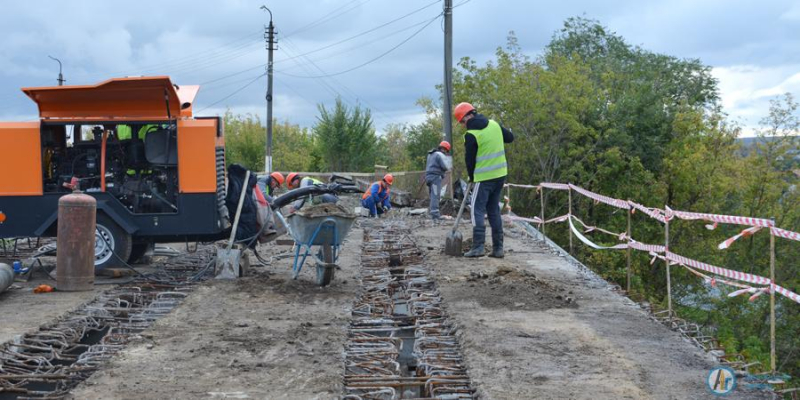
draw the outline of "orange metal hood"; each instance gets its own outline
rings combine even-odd
[[[84,85],[45,87],[21,88],[38,105],[40,118],[52,120],[168,120],[165,92],[169,101],[170,114],[173,118],[184,117],[191,117],[192,104],[200,86],[186,86],[179,89],[171,83],[169,77],[164,76],[116,78],[94,85]]]

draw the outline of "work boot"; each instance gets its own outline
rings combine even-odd
[[[471,248],[468,252],[463,255],[465,257],[473,258],[477,257],[481,257],[485,255],[485,250],[483,245],[482,245],[475,247]]]
[[[485,241],[485,227],[473,227],[473,242],[470,251],[464,254],[464,257],[481,257],[485,255],[484,245]]]
[[[489,256],[495,258],[504,258],[503,243],[503,235],[502,231],[498,232],[493,229],[492,234],[492,251]]]

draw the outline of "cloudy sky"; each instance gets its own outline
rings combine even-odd
[[[203,84],[195,105],[196,114],[218,114],[229,108],[238,113],[266,115],[264,98],[266,53],[262,29],[269,15],[259,7],[266,4],[273,12],[279,43],[275,54],[274,117],[309,127],[315,123],[318,103],[330,105],[338,95],[351,105],[359,104],[371,108],[379,131],[388,123],[420,122],[422,115],[414,100],[422,96],[436,96],[435,85],[442,81],[442,0],[374,0],[186,1],[111,1],[89,0],[55,1],[4,1],[0,20],[0,121],[36,119],[37,109],[20,91],[19,87],[54,85],[59,65],[47,55],[61,59],[67,84],[93,84],[112,77],[140,75],[169,75],[176,84]],[[495,48],[504,44],[509,31],[515,31],[525,52],[537,55],[568,17],[581,15],[597,19],[631,43],[656,52],[701,60],[714,68],[726,112],[746,127],[754,127],[767,112],[769,100],[787,91],[800,96],[800,2],[725,0],[616,1],[454,0],[454,61],[468,55],[482,63],[492,58]]]

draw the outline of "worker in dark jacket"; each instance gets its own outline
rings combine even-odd
[[[257,184],[260,190],[264,195],[268,202],[272,202],[273,193],[275,189],[281,187],[285,180],[284,176],[279,172],[273,172],[268,175],[258,177]]]
[[[473,226],[473,242],[471,250],[463,255],[467,257],[480,257],[484,255],[484,247],[486,232],[484,217],[488,215],[492,233],[492,250],[490,257],[502,258],[504,254],[503,247],[503,230],[499,204],[507,173],[507,163],[505,155],[504,144],[514,142],[513,133],[496,122],[476,112],[475,108],[469,103],[462,102],[454,108],[454,118],[467,129],[464,135],[465,149],[465,162],[470,182],[474,183],[471,201],[471,214]]]
[[[429,192],[430,197],[429,214],[433,220],[440,220],[441,216],[439,209],[439,205],[442,188],[442,181],[446,173],[451,167],[451,162],[448,156],[451,149],[450,143],[446,141],[442,141],[437,148],[433,149],[428,152],[425,177]]]

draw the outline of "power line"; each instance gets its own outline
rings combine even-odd
[[[234,53],[255,43],[260,43],[261,30],[255,33],[251,33],[228,42],[224,44],[202,52],[182,57],[178,57],[141,67],[136,70],[115,71],[107,74],[112,76],[117,75],[136,75],[155,70],[160,70],[174,66],[181,66],[190,63],[211,59],[215,59],[226,56],[230,53]],[[248,42],[238,44],[229,49],[225,49],[235,44],[253,37],[254,35],[258,35],[259,39],[252,39]],[[79,73],[75,75],[85,77],[91,75],[86,73],[82,74]]]
[[[362,0],[353,0],[340,7],[320,18],[291,32],[284,36],[284,38],[289,37],[296,34],[307,30],[339,17],[353,10],[370,1],[371,0],[366,0],[350,8],[343,10],[342,9],[348,6]],[[338,10],[342,10],[342,11],[334,15]]]
[[[318,62],[342,55],[362,48],[388,38],[409,30],[429,22],[428,20],[424,20],[405,27],[395,31],[389,33],[385,35],[370,41],[356,45],[341,51],[339,51],[330,55],[308,60],[313,60],[314,62]],[[285,67],[291,67],[290,65]]]
[[[369,103],[369,102],[366,98],[358,96],[357,94],[344,84],[337,79],[333,77],[328,77],[332,82],[340,86],[353,97],[356,101],[358,103],[359,98],[363,99],[369,108],[373,110],[377,113],[381,115],[385,118],[387,115],[381,110]],[[312,60],[307,57],[304,57],[310,64],[323,74],[327,73],[317,64]],[[296,46],[291,40],[284,38],[287,40],[287,44],[291,43],[292,46]]]
[[[341,75],[355,70],[361,68],[374,62],[387,55],[409,41],[421,32],[440,17],[441,13],[429,21],[417,31],[393,47],[376,57],[368,61],[348,69],[330,74],[314,76],[307,76],[297,75],[278,70],[276,72],[289,76],[300,78],[323,78],[333,76]]]
[[[211,104],[197,111],[198,114],[215,105],[219,103],[228,99],[237,94],[254,83],[259,79],[267,75],[266,72],[259,75],[254,79],[248,83],[241,87],[236,90],[230,94]]]
[[[332,44],[303,53],[275,61],[275,64],[300,58],[335,46],[360,37],[408,17],[430,7],[440,1],[438,0],[433,2],[399,17],[386,22],[380,25],[357,34]],[[258,68],[265,67],[267,63],[262,63],[225,76],[208,81],[202,84],[206,84],[229,78]],[[419,25],[426,22],[424,21],[394,32],[377,40],[384,38]],[[215,65],[221,64],[230,60],[222,60],[222,61],[203,67],[206,68]],[[317,61],[333,57],[334,55],[320,59],[315,60]],[[359,46],[346,51],[351,51],[363,46]],[[283,37],[288,40],[289,35]]]
[[[279,60],[280,61],[288,61],[294,58],[300,57],[315,53],[329,48],[346,42],[362,36],[366,34],[370,33],[401,20],[426,9],[438,3],[441,0],[437,0],[429,4],[404,15],[387,22],[380,25],[357,34],[329,45],[324,46],[320,48],[307,52],[291,58]],[[285,40],[288,36],[288,35],[284,37]]]

